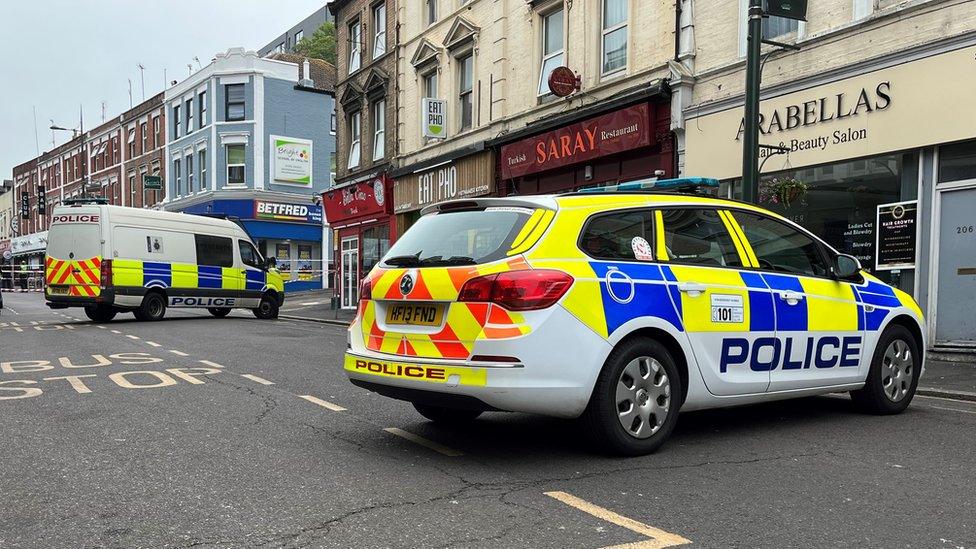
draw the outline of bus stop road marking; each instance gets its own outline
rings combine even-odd
[[[627,529],[638,534],[651,538],[637,542],[612,546],[613,548],[650,549],[655,549],[678,546],[692,543],[691,541],[678,535],[670,533],[618,514],[614,512],[581,499],[565,492],[553,491],[544,494],[565,504],[605,521]]]

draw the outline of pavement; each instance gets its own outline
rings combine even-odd
[[[926,365],[926,373],[920,381],[919,394],[965,400],[976,401],[976,358],[969,361],[945,361],[927,360]],[[331,307],[332,290],[303,293],[289,297],[281,313],[285,318],[312,321],[345,326],[351,322],[355,314],[355,310],[336,310]]]
[[[604,547],[626,544],[630,547],[976,547],[976,457],[971,436],[976,428],[976,402],[918,396],[903,415],[880,417],[856,413],[848,397],[837,395],[682,414],[670,443],[654,455],[627,459],[606,457],[587,445],[577,422],[506,413],[488,413],[468,427],[450,428],[429,424],[406,403],[383,398],[347,383],[339,362],[346,342],[343,326],[287,319],[262,321],[243,311],[219,320],[199,311],[170,311],[162,322],[141,323],[124,314],[105,326],[88,322],[78,308],[51,312],[37,294],[6,294],[0,334],[0,547]]]

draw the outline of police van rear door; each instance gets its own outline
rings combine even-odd
[[[79,297],[94,297],[100,294],[102,250],[102,225],[105,221],[98,206],[81,206],[77,207],[58,207],[52,216],[46,253],[45,277],[49,295],[67,295]]]

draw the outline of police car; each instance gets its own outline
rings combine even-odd
[[[880,415],[902,412],[912,400],[923,365],[925,344],[922,313],[912,297],[864,272],[856,258],[840,253],[800,226],[754,205],[693,194],[660,191],[689,184],[718,185],[713,179],[627,184],[564,195],[456,200],[429,207],[362,282],[357,315],[349,330],[344,369],[353,384],[410,403],[429,420],[455,423],[473,419],[485,410],[502,410],[582,419],[586,429],[606,451],[632,455],[656,451],[673,430],[679,412],[846,391],[861,408]]]

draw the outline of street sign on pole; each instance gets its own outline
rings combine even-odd
[[[162,180],[161,176],[144,174],[143,177],[144,190],[162,190]]]
[[[766,0],[766,13],[767,15],[802,21],[806,21],[807,0]]]

